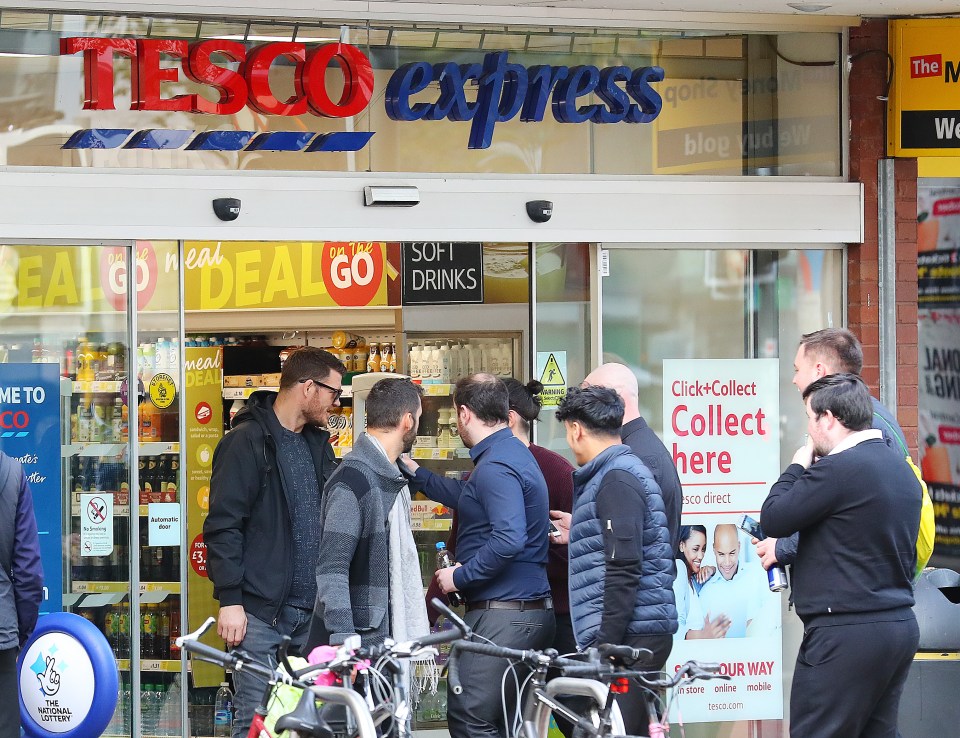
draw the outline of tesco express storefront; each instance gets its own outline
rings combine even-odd
[[[155,268],[169,285],[164,329],[184,341],[182,273],[187,242],[336,242],[525,244],[529,292],[523,378],[538,377],[549,355],[571,385],[604,359],[622,361],[636,370],[643,414],[684,463],[686,524],[714,528],[760,506],[756,486],[769,481],[803,438],[802,408],[789,381],[796,342],[803,332],[845,323],[845,244],[863,239],[862,186],[845,181],[845,31],[835,20],[780,17],[745,27],[717,15],[681,28],[637,21],[598,27],[560,16],[549,26],[492,17],[444,23],[437,19],[303,18],[291,7],[266,20],[197,6],[181,16],[155,16],[135,4],[110,3],[110,12],[0,9],[0,196],[0,259],[9,310],[0,327],[6,344],[28,344],[65,319],[55,301],[19,305],[17,253],[39,248],[117,250],[131,263],[149,250],[166,256],[137,266],[140,277]],[[678,643],[674,655],[724,662],[733,678],[721,692],[691,690],[681,701],[688,736],[778,736],[786,732],[790,677],[801,626],[778,594],[744,612],[740,638]],[[203,735],[195,717],[202,689],[186,659],[163,667],[169,731]],[[148,662],[127,655],[114,734],[138,736],[158,731],[142,720],[144,686],[159,683]],[[103,607],[126,608],[135,644],[150,597],[132,567],[125,590],[114,592],[74,591],[67,575],[53,609],[76,609],[93,594],[110,594]],[[125,282],[115,308],[128,346],[139,345],[138,328],[156,330],[157,315],[139,315]],[[754,387],[716,403],[672,390],[708,376],[720,386]],[[755,485],[745,496],[709,485],[706,458],[723,459],[732,485]],[[180,632],[196,629],[185,554],[181,560]],[[537,431],[539,443],[563,451],[563,438],[548,409]],[[752,433],[710,433],[705,424],[732,414]],[[55,262],[39,280],[57,284]],[[743,544],[743,568],[757,564]],[[188,482],[192,461],[184,456],[181,473]]]

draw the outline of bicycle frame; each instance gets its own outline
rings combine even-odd
[[[595,732],[599,735],[623,735],[625,729],[619,707],[614,702],[608,706],[609,688],[604,684],[596,680],[579,678],[557,677],[544,686],[535,684],[525,702],[525,717],[522,728],[524,738],[548,738],[551,714],[558,714],[575,724],[584,718],[555,699],[560,695],[589,697],[599,706],[600,723]],[[601,732],[608,721],[609,725],[606,733]]]

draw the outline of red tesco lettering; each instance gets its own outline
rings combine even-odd
[[[356,115],[367,107],[373,95],[374,76],[371,62],[358,47],[342,43],[325,44],[308,50],[301,42],[278,42],[260,45],[248,50],[241,42],[213,39],[190,43],[179,40],[72,37],[61,39],[61,55],[83,54],[85,93],[83,108],[90,110],[114,110],[114,55],[131,59],[132,109],[232,115],[246,106],[266,115],[299,116],[308,112],[319,117],[344,118]],[[178,81],[178,67],[160,67],[164,57],[178,60],[187,78],[218,93],[215,102],[197,94],[183,94],[168,98],[161,97],[162,83]],[[279,100],[271,89],[269,77],[274,62],[281,57],[293,63],[295,93],[286,100]],[[326,88],[326,73],[335,62],[343,77],[343,91],[335,102]],[[215,61],[214,56],[239,65],[236,71]]]
[[[23,429],[29,427],[29,414],[24,411],[7,411],[0,412],[0,428],[7,429]]]

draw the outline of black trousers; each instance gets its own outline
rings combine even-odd
[[[647,708],[647,699],[653,699],[655,706],[659,706],[662,699],[662,692],[653,693],[636,680],[631,680],[628,692],[617,696],[616,701],[620,709],[626,733],[632,736],[648,736],[649,718]],[[672,650],[673,644],[673,635],[660,636],[628,636],[623,644],[636,648],[645,648],[652,652],[652,657],[640,660],[629,668],[633,670],[657,672],[662,670]],[[559,699],[563,704],[579,714],[584,714],[592,707],[596,707],[588,697],[567,697]],[[555,715],[558,726],[566,738],[576,738],[580,733],[573,725],[563,718]]]
[[[19,691],[16,669],[16,664],[19,648],[0,650],[0,738],[19,738],[20,734],[19,702],[18,697]]]
[[[503,719],[504,701],[501,696],[502,678],[509,664],[506,660],[465,652],[460,655],[460,671],[463,691],[460,695],[448,694],[448,727],[451,738],[478,738],[482,736],[507,736]],[[553,610],[514,611],[510,610],[472,610],[463,619],[477,634],[500,646],[518,649],[543,649],[549,647],[553,640],[555,625]],[[517,688],[509,675],[506,689],[508,718],[512,718],[516,708],[515,701],[508,698]],[[517,672],[520,685],[530,672],[519,666]]]
[[[791,738],[894,738],[897,734],[897,721],[900,698],[919,640],[917,621],[911,616],[908,620],[832,625],[818,625],[806,628],[798,655],[792,688],[790,730]]]
[[[573,633],[572,624],[570,614],[556,614],[556,629],[554,639],[551,647],[557,650],[560,655],[569,654],[574,654],[578,651]],[[573,725],[563,717],[555,714],[555,718],[559,729],[566,738],[571,738],[573,730]],[[550,669],[548,673],[548,680],[560,675],[560,671],[556,669]]]
[[[629,735],[644,736],[648,735],[649,719],[647,709],[647,699],[654,699],[659,703],[660,693],[655,696],[646,688],[641,686],[637,681],[631,680],[629,692],[617,696],[616,700],[624,720],[625,732]],[[630,668],[637,670],[661,671],[670,655],[673,645],[673,635],[663,635],[659,636],[628,636],[624,644],[636,648],[650,649],[654,656],[639,661]]]

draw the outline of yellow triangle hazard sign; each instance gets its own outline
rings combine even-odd
[[[566,382],[562,374],[560,367],[553,353],[551,353],[545,365],[540,381],[545,387],[557,386],[566,387]]]

